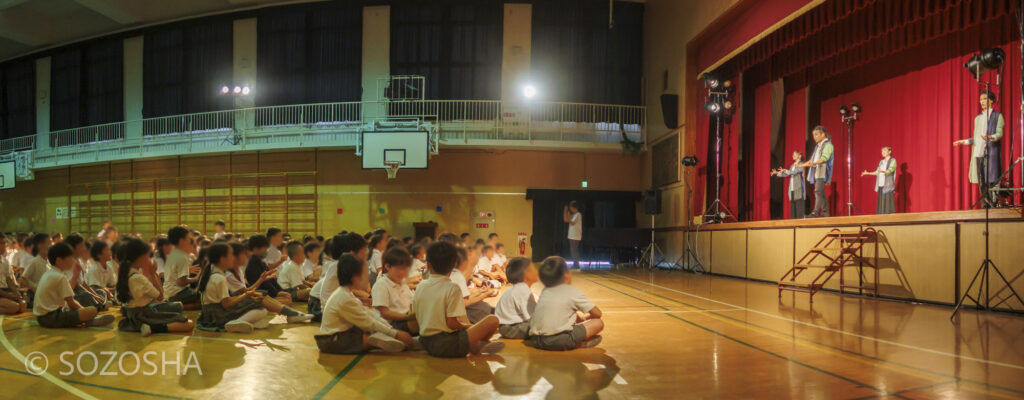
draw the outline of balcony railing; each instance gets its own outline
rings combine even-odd
[[[83,127],[49,132],[48,148],[39,148],[37,135],[0,140],[0,156],[13,152],[33,150],[33,165],[40,167],[141,157],[188,153],[311,146],[343,147],[354,146],[360,132],[370,129],[372,122],[392,118],[416,118],[432,129],[444,145],[536,145],[540,143],[565,147],[585,144],[604,144],[611,149],[624,138],[636,142],[646,141],[645,107],[635,106],[549,102],[509,103],[498,101],[430,100],[326,103],[257,107],[169,116]]]

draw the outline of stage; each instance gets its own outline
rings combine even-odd
[[[854,231],[869,227],[878,231],[879,293],[881,297],[953,305],[958,300],[985,258],[985,210],[954,211],[881,215],[846,216],[792,220],[754,221],[656,229],[660,245],[677,247],[683,240],[683,233],[688,231],[689,246],[694,250],[707,272],[713,274],[775,283],[830,230]],[[1020,245],[1024,236],[1024,219],[1019,208],[1001,208],[990,210],[991,258],[1017,291],[1024,293],[1024,248]],[[838,290],[840,282],[838,274],[825,284],[825,290]],[[844,270],[848,285],[856,276],[856,268],[850,266]],[[997,280],[992,278],[991,295],[1002,297]],[[874,256],[874,247],[866,246],[864,252],[867,257]],[[1011,300],[1010,307],[1018,310],[1024,309],[1021,304]],[[669,262],[679,256],[668,255]]]

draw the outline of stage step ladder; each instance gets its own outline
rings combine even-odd
[[[814,294],[823,288],[826,282],[838,272],[840,276],[840,294],[847,289],[855,289],[861,294],[868,290],[873,296],[878,296],[878,233],[874,228],[862,226],[855,230],[832,229],[813,246],[783,276],[778,283],[780,299],[783,291],[807,292],[812,303]],[[856,267],[858,271],[858,283],[854,285],[846,285],[843,272],[846,267]],[[874,278],[869,285],[865,285],[864,267],[874,269]],[[874,254],[869,258],[864,257],[864,247],[874,244]],[[813,276],[811,282],[797,279],[801,277]],[[812,273],[800,275],[809,270],[818,271],[816,275]]]

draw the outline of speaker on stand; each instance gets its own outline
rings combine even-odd
[[[655,240],[655,216],[661,213],[662,205],[661,197],[662,193],[661,189],[652,188],[644,191],[643,201],[644,209],[644,213],[650,215],[650,233],[651,241],[644,249],[637,263],[638,267],[651,270],[667,261],[664,256],[664,252],[660,248]],[[674,262],[667,268],[673,268],[679,265]]]

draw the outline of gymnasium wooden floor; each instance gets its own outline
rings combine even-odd
[[[275,325],[244,338],[240,335],[199,332],[189,335],[162,334],[147,339],[110,328],[51,330],[39,328],[28,313],[1,320],[0,398],[171,398],[278,399],[333,398],[493,398],[510,396],[560,398],[1024,398],[1024,317],[965,310],[956,324],[949,321],[949,308],[820,293],[812,309],[802,294],[786,294],[780,303],[774,285],[727,278],[671,272],[599,271],[575,274],[574,283],[606,312],[604,342],[596,348],[561,353],[537,351],[512,340],[501,354],[454,360],[435,359],[420,353],[351,356],[319,355],[312,338],[317,326]],[[65,358],[73,364],[76,356],[92,350],[103,363],[108,359],[100,351],[181,354],[183,367],[188,353],[194,352],[203,376],[193,370],[181,377],[169,370],[166,375],[144,376],[61,374],[71,369],[59,360],[62,351],[76,352]],[[23,358],[39,350],[49,359],[49,372],[40,377],[27,374]],[[89,371],[93,361],[86,356],[82,370]],[[135,364],[129,357],[124,365],[129,373]],[[116,359],[110,370],[119,374]]]

